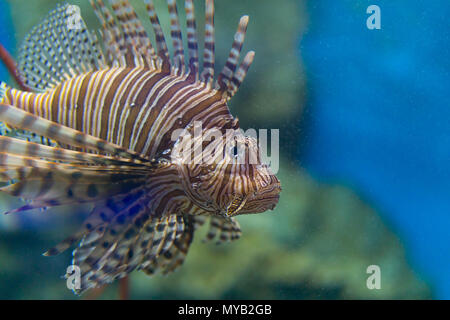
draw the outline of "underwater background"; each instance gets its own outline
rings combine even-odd
[[[242,128],[280,129],[280,178],[283,188],[279,204],[273,212],[239,217],[243,232],[242,238],[234,243],[218,246],[202,243],[203,234],[197,233],[183,268],[171,275],[148,277],[140,272],[132,272],[130,286],[131,299],[210,299],[227,298],[250,299],[450,299],[450,94],[450,38],[447,18],[450,14],[450,2],[444,0],[422,1],[371,1],[216,0],[216,43],[217,65],[223,66],[239,16],[249,14],[250,22],[244,50],[256,50],[256,57],[245,82],[231,104],[231,112],[240,119]],[[0,217],[0,299],[78,299],[66,286],[62,276],[70,262],[70,252],[50,259],[40,254],[74,230],[87,208],[68,208],[42,212],[25,212],[18,215]],[[15,57],[21,40],[59,1],[0,0],[0,41]],[[370,30],[366,27],[367,7],[374,4],[381,8],[381,30]],[[368,265],[379,265],[381,270],[381,289],[369,290],[366,285]],[[80,6],[82,15],[90,28],[97,28],[98,24],[88,1],[68,1]],[[166,5],[162,0],[154,2],[163,23],[168,21]],[[100,298],[117,298],[117,282],[108,287]],[[3,211],[16,205],[15,201],[3,195],[0,204]],[[0,65],[0,79],[13,84],[4,67]],[[197,18],[202,19],[203,1],[196,1]],[[142,1],[131,1],[138,11],[142,6]]]

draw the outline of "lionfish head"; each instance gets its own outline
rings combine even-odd
[[[240,214],[261,213],[269,210],[273,210],[279,201],[279,195],[281,191],[281,186],[280,182],[269,166],[261,160],[261,152],[257,140],[252,137],[241,135],[235,136],[237,148],[237,153],[234,145],[232,150],[228,153],[233,160],[238,159],[237,163],[232,162],[232,169],[229,174],[230,175],[229,186],[234,192],[225,196],[227,205],[224,211],[226,216],[232,216]]]
[[[254,168],[255,173],[253,178],[256,186],[253,192],[248,193],[244,204],[240,210],[233,214],[240,214],[259,213],[274,209],[279,200],[279,195],[281,191],[281,186],[280,182],[267,165],[259,165]]]
[[[215,149],[223,150],[222,157],[216,157],[212,163],[207,161],[201,164],[184,165],[182,171],[186,173],[185,177],[189,180],[188,189],[193,202],[205,210],[226,217],[234,216],[239,214],[258,213],[274,209],[278,202],[281,189],[280,182],[268,165],[264,164],[261,160],[259,147],[256,139],[239,133],[233,133],[233,139],[224,139]]]

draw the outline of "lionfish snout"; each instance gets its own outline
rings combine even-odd
[[[281,189],[281,183],[275,175],[270,173],[271,174],[266,176],[266,182],[261,183],[255,182],[257,186],[255,191],[251,194],[248,197],[245,204],[242,208],[239,213],[241,214],[256,213],[260,213],[264,212],[268,210],[273,210],[276,206],[279,200]],[[271,169],[267,169],[268,171]]]
[[[237,152],[238,155],[234,156],[231,162],[238,158],[244,162],[242,164],[236,163],[233,170],[234,174],[229,175],[235,179],[229,179],[234,186],[233,190],[237,193],[229,196],[226,200],[227,205],[226,210],[226,216],[253,213],[260,213],[274,209],[279,200],[279,195],[281,191],[281,186],[280,182],[269,166],[263,162],[258,142],[255,138],[238,134],[234,137],[237,144],[243,152]]]
[[[279,195],[281,191],[281,184],[277,177],[272,172],[268,166],[264,165],[257,165],[252,167],[253,175],[246,176],[247,184],[250,187],[246,191],[238,194],[233,194],[232,198],[228,198],[228,205],[225,211],[225,215],[229,216],[241,214],[257,213],[261,213],[275,208],[279,200]]]

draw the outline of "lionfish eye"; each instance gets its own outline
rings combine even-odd
[[[239,156],[238,155],[238,149],[237,145],[235,145],[232,150],[232,155],[235,157]]]

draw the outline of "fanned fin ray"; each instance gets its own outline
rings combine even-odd
[[[154,4],[152,0],[145,0],[146,8],[149,15],[150,20],[155,35],[157,52],[162,59],[167,62],[169,61],[169,55],[167,46],[163,31],[161,27],[159,19],[156,13]]]
[[[123,193],[144,183],[148,174],[158,166],[157,162],[149,161],[136,153],[83,133],[33,115],[27,112],[5,104],[0,104],[0,120],[16,127],[33,132],[46,137],[52,138],[69,145],[92,150],[97,153],[83,152],[54,147],[5,136],[0,136],[0,181],[6,183],[0,191],[32,201],[22,207],[9,211],[9,213],[38,208],[49,207],[66,204],[73,204],[98,201],[102,199]]]
[[[122,157],[139,160],[146,162],[149,161],[136,152],[128,150],[124,148],[101,139],[84,133],[80,131],[64,126],[52,121],[39,117],[10,105],[0,104],[0,121],[4,122],[12,126],[35,133],[68,145],[107,154]]]
[[[183,74],[185,69],[184,49],[181,30],[179,20],[177,7],[176,0],[167,0],[170,18],[171,32],[171,36],[173,44],[174,55],[173,59],[174,63],[174,67],[178,70],[178,74]]]
[[[240,55],[245,38],[249,17],[244,15],[240,20],[229,55],[225,65],[217,80],[216,85],[221,91],[225,92],[227,99],[231,99],[237,90],[253,60],[254,53],[250,53],[249,56],[244,59],[246,65],[242,64],[237,72],[236,71]]]
[[[46,17],[43,22],[33,29],[26,38],[20,50],[18,69],[26,84],[35,91],[42,92],[54,87],[61,82],[80,74],[110,66],[123,67],[138,67],[161,68],[163,62],[170,64],[170,58],[164,34],[152,0],[145,0],[146,6],[156,39],[156,53],[143,25],[128,0],[110,0],[113,11],[106,7],[102,0],[90,0],[96,14],[102,26],[102,34],[105,51],[104,54],[95,33],[88,30],[83,20],[77,20],[77,28],[70,28],[67,21],[71,21],[74,7],[67,4],[59,6]],[[243,16],[240,21],[228,59],[215,84],[229,100],[238,89],[245,76],[254,56],[254,52],[249,52],[237,71],[239,55],[244,41],[249,16]],[[214,78],[215,55],[214,24],[214,0],[206,0],[203,66],[200,77],[203,82],[211,84]],[[173,64],[180,74],[185,73],[184,50],[176,0],[167,0],[170,17],[170,33],[174,47]],[[198,44],[193,0],[185,0],[185,4],[190,71],[198,79],[200,71],[198,65]]]
[[[59,83],[79,74],[92,70],[96,70],[107,65],[95,34],[88,31],[84,22],[82,19],[76,20],[77,26],[71,30],[69,23],[73,17],[70,16],[76,13],[70,11],[70,8],[76,8],[67,4],[58,7],[54,10],[44,19],[42,23],[36,26],[25,39],[20,50],[18,64],[18,70],[26,85],[35,91],[41,92],[53,87]]]
[[[231,79],[230,83],[228,87],[228,96],[230,97],[234,96],[237,91],[245,78],[246,75],[254,59],[255,53],[254,51],[249,51],[251,52],[248,52],[239,66],[238,70],[236,71]]]
[[[148,204],[151,200],[139,187],[129,192],[125,197],[115,197],[100,203],[94,208],[93,212],[86,222],[84,228],[73,236],[66,239],[54,248],[50,249],[46,254],[49,255],[56,254],[66,249],[81,238],[80,246],[74,250],[72,263],[80,267],[82,276],[80,294],[90,288],[100,286],[122,277],[136,269],[143,269],[156,262],[166,260],[172,247],[177,245],[177,241],[181,241],[186,228],[184,219],[176,214],[167,214],[163,216],[159,216],[154,212],[149,211]]]
[[[196,25],[195,12],[194,5],[192,0],[185,0],[186,23],[187,37],[188,43],[189,59],[190,57],[189,64],[190,70],[195,76],[198,81],[199,60],[198,53],[198,43]]]
[[[206,241],[211,241],[216,239],[216,243],[219,243],[233,241],[239,239],[241,234],[241,230],[239,224],[235,218],[226,218],[218,216],[212,216],[210,219],[210,224],[208,232],[206,236]]]
[[[167,274],[174,271],[182,265],[187,254],[192,241],[195,228],[194,221],[196,217],[185,216],[183,219],[183,229],[178,231],[172,245],[163,253],[159,259],[154,259],[146,260],[140,267],[147,275],[152,275],[160,271],[163,274]]]
[[[128,158],[117,157],[113,157],[77,151],[46,145],[44,140],[42,144],[6,136],[0,136],[0,152],[16,155],[28,156],[32,157],[43,158],[52,161],[57,161],[66,162],[74,164],[84,164],[107,165],[127,165],[131,166],[136,165],[141,165],[143,164]]]
[[[206,0],[205,9],[205,25],[204,46],[203,69],[200,79],[204,82],[210,84],[212,83],[214,77],[215,55],[215,40],[214,17],[214,0]]]

